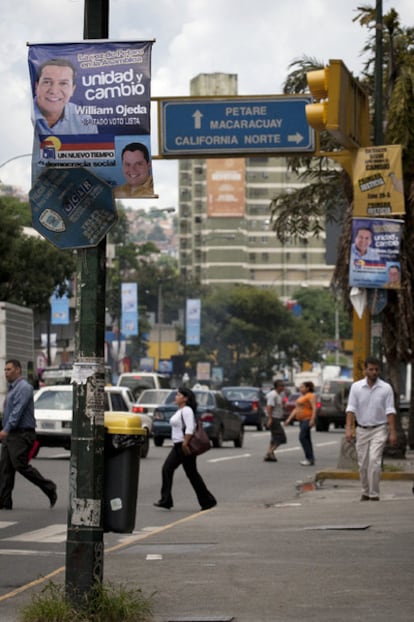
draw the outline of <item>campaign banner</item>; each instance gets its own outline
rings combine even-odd
[[[352,218],[352,243],[350,252],[349,275],[349,285],[353,287],[385,289],[399,289],[401,285],[400,247],[403,221],[394,219],[384,219]]]
[[[402,166],[402,150],[401,145],[391,145],[387,146],[372,146],[358,149],[355,160],[353,174],[354,197],[353,216],[378,217],[405,214],[405,209]]]
[[[59,296],[57,292],[54,292],[50,299],[50,303],[51,317],[50,321],[52,325],[67,325],[70,323],[69,310],[69,298],[66,293],[61,296]]]
[[[126,337],[138,335],[138,288],[137,283],[121,283],[121,313],[122,315],[121,330]]]
[[[200,345],[200,338],[201,316],[201,299],[187,299],[186,304],[186,345]]]
[[[29,44],[28,60],[33,100],[32,120],[34,127],[34,141],[32,159],[32,179],[33,183],[46,167],[88,167],[113,188],[115,198],[131,198],[154,197],[150,140],[151,78],[151,59],[152,41],[116,42],[87,40],[79,43]]]

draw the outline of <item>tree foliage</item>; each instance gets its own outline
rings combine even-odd
[[[321,352],[324,342],[320,329],[315,330],[315,325],[303,318],[297,318],[284,306],[275,293],[248,285],[236,285],[232,287],[217,287],[209,289],[203,297],[201,312],[201,348],[187,348],[186,353],[194,368],[196,361],[209,361],[214,365],[222,366],[224,370],[225,382],[232,384],[240,382],[258,384],[273,377],[275,369],[283,365],[291,365],[296,362],[321,360]]]
[[[75,268],[75,261],[72,253],[57,249],[45,240],[24,235],[22,227],[30,223],[30,210],[28,205],[9,197],[0,197],[0,299],[16,304],[29,307],[40,313],[48,309],[50,296],[57,287],[62,294],[66,291],[68,281],[72,278]]]

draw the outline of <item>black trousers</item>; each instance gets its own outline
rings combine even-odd
[[[215,502],[215,498],[207,488],[202,478],[197,469],[196,457],[184,454],[182,450],[182,443],[175,443],[170,452],[166,458],[162,468],[162,478],[161,497],[160,501],[164,504],[172,507],[173,503],[172,492],[173,479],[175,470],[182,465],[186,475],[190,482],[195,492],[201,508],[205,508],[210,506]]]
[[[28,461],[29,452],[35,440],[36,436],[34,431],[11,431],[3,441],[0,459],[0,507],[12,508],[12,494],[15,482],[15,474],[18,472],[29,481],[40,488],[45,495],[49,498],[57,488],[54,482],[43,477],[38,470],[31,466]]]

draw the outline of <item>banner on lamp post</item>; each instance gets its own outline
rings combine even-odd
[[[122,313],[121,330],[122,334],[126,336],[134,336],[138,335],[138,288],[137,283],[122,283],[121,288],[121,309]]]
[[[187,299],[186,304],[186,345],[200,345],[200,338],[201,316],[201,299]]]
[[[47,167],[86,167],[111,186],[115,198],[155,198],[151,165],[150,122],[151,98],[151,54],[153,41],[99,41],[91,40],[78,43],[57,43],[29,44],[28,59],[33,101],[32,121],[34,128],[34,141],[32,159],[32,184]]]

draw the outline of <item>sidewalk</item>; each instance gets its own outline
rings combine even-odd
[[[131,535],[123,544],[105,552],[104,580],[140,588],[147,595],[154,593],[154,622],[335,622],[390,622],[411,622],[413,616],[414,544],[412,483],[402,481],[382,481],[380,502],[360,502],[359,482],[354,480],[333,482],[326,480],[320,488],[308,484],[306,492],[293,484],[291,498],[278,499],[278,489],[254,492],[254,502],[224,503],[211,510],[191,515],[168,526]],[[1,622],[18,622],[18,609],[31,598],[31,590],[0,604]],[[61,574],[55,581],[65,580]]]

